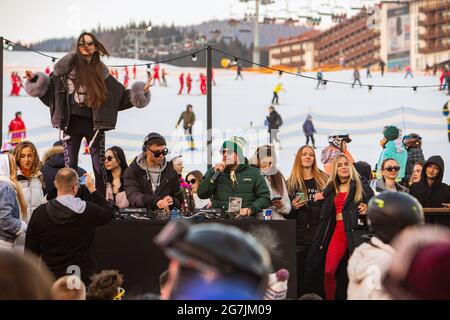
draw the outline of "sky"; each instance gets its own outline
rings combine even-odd
[[[146,21],[151,20],[153,25],[174,23],[178,26],[183,25],[197,24],[211,19],[234,18],[242,18],[244,14],[252,12],[253,2],[241,3],[237,0],[127,0],[37,0],[33,1],[25,0],[0,0],[0,9],[2,16],[0,23],[0,34],[14,41],[34,42],[54,37],[70,37],[78,35],[82,30],[89,30],[98,26],[113,26],[124,25],[131,20],[140,21]],[[275,4],[261,8],[261,15],[272,17],[276,16],[293,17],[310,10],[317,10],[326,11],[329,6],[341,6],[350,13],[350,7],[372,2],[374,0],[276,0]]]

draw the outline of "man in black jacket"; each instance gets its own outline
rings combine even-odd
[[[95,183],[91,176],[87,174],[86,185],[94,202],[84,201],[76,196],[79,186],[79,179],[76,171],[70,168],[63,168],[58,171],[55,180],[55,185],[57,189],[57,197],[35,209],[28,225],[25,243],[25,249],[34,253],[42,259],[57,278],[74,273],[80,277],[84,283],[88,284],[90,276],[95,272],[95,261],[94,248],[95,228],[106,224],[113,219],[113,211],[104,198],[95,188]]]
[[[417,198],[424,208],[442,208],[444,203],[450,203],[450,195],[449,186],[442,182],[444,171],[444,164],[443,159],[439,156],[432,156],[427,161],[422,169],[421,180],[411,185],[411,195]]]
[[[180,208],[180,204],[182,200],[182,196],[179,185],[179,178],[171,163],[166,160],[167,151],[165,138],[159,134],[152,132],[145,138],[142,149],[143,152],[136,157],[125,172],[124,179],[124,186],[130,206],[133,207],[144,207],[153,210],[163,210],[167,211],[173,208]]]
[[[266,119],[267,119],[269,135],[270,137],[270,144],[274,143],[274,139],[279,145],[279,146],[281,150],[281,144],[278,136],[279,132],[279,129],[282,124],[282,119],[280,115],[275,109],[272,105],[269,108],[269,114]]]

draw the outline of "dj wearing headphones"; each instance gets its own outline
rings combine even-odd
[[[165,159],[168,152],[165,138],[158,133],[152,132],[146,136],[142,148],[142,153],[136,157],[125,172],[124,179],[124,187],[131,207],[141,208],[144,207],[150,210],[163,210],[167,211],[173,208],[180,208],[180,204],[182,200],[182,195],[180,191],[178,176],[172,165]]]

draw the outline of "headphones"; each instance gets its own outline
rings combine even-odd
[[[151,140],[155,140],[157,139],[163,141],[166,146],[166,141],[164,137],[157,133],[153,132],[151,133],[149,133],[145,138],[142,147],[142,152],[145,152],[147,149],[147,143]]]

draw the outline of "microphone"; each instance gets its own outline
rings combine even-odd
[[[222,172],[218,170],[216,171],[215,171],[214,175],[211,177],[210,182],[211,183],[215,183],[215,181],[221,173]]]

